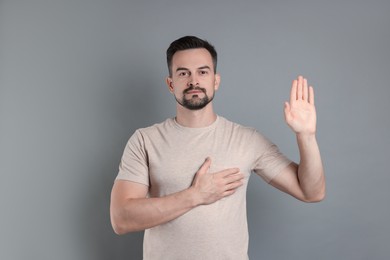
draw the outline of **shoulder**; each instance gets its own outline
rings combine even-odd
[[[157,123],[147,127],[139,128],[134,133],[142,136],[151,136],[160,133],[166,132],[174,128],[174,120],[173,118],[169,118],[163,121],[164,122]]]
[[[155,139],[160,137],[170,132],[172,132],[172,128],[174,127],[174,123],[172,118],[169,118],[164,121],[159,123],[154,124],[150,126],[140,128],[136,129],[130,137],[128,141],[128,143],[139,143],[137,144],[143,143],[147,140]]]
[[[231,121],[223,117],[219,117],[220,119],[220,127],[224,129],[230,133],[235,137],[244,142],[248,142],[252,144],[253,145],[257,145],[261,144],[263,146],[267,146],[271,144],[270,140],[258,130],[254,127],[250,126],[245,126],[241,124],[234,122]]]
[[[223,128],[227,130],[231,130],[238,133],[251,135],[255,134],[259,134],[261,135],[259,131],[255,128],[250,126],[245,126],[241,124],[231,121],[223,117],[219,116],[220,124],[219,124],[221,128]]]

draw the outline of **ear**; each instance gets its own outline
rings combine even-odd
[[[171,77],[166,77],[166,83],[168,88],[171,93],[173,93],[173,88],[174,88],[173,86],[173,82]]]
[[[221,79],[220,74],[216,73],[215,76],[214,89],[217,90],[218,90],[220,83]]]

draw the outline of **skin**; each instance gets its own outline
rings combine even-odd
[[[210,204],[233,194],[243,183],[243,175],[238,168],[225,169],[219,172],[210,173],[209,169],[212,162],[210,158],[205,158],[204,163],[195,174],[192,184],[188,189],[163,197],[155,198],[147,198],[148,186],[132,182],[120,180],[115,181],[112,191],[110,208],[111,220],[114,231],[119,234],[142,230],[166,223],[180,216],[198,206]],[[308,87],[307,80],[300,75],[292,84],[290,96],[290,101],[285,103],[284,113],[286,122],[296,135],[300,156],[300,164],[292,163],[271,181],[271,185],[288,194],[304,202],[314,202],[321,201],[325,195],[325,178],[320,154],[315,135],[316,131],[316,113],[314,103],[314,92],[312,87]],[[191,49],[175,53],[172,62],[172,77],[167,77],[166,82],[169,90],[176,98],[176,121],[183,126],[196,128],[208,126],[216,120],[217,116],[214,112],[212,102],[208,103],[204,108],[195,110],[189,109],[182,105],[183,98],[195,104],[206,95],[211,98],[218,89],[220,84],[220,76],[213,71],[213,65],[211,56],[206,49]],[[194,91],[184,92],[189,88],[195,88]],[[204,91],[198,91],[196,87],[204,88]]]

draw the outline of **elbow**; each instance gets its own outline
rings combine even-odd
[[[320,195],[315,197],[309,198],[307,198],[303,200],[306,203],[317,203],[323,201],[325,199],[325,195]]]
[[[325,189],[321,191],[316,193],[317,194],[314,194],[310,196],[305,196],[302,200],[303,202],[308,203],[316,203],[320,202],[324,200],[326,195]]]
[[[305,194],[304,195],[303,201],[307,203],[316,203],[320,202],[324,200],[326,196],[326,185],[324,179],[322,182],[317,188],[310,191]]]
[[[127,231],[125,227],[118,218],[118,217],[113,216],[113,214],[111,214],[111,223],[114,233],[118,235],[123,235],[127,233]]]
[[[120,235],[124,235],[128,233],[140,231],[142,229],[137,228],[134,226],[130,225],[127,223],[115,221],[112,221],[112,227],[115,234]]]
[[[113,222],[112,221],[112,226],[113,230],[116,235],[123,235],[129,232],[122,226],[117,223]]]
[[[118,235],[123,235],[132,232],[138,231],[131,223],[131,221],[126,221],[118,214],[111,212],[111,224],[114,232]]]

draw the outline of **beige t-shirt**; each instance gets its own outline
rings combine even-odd
[[[191,185],[195,174],[208,156],[212,161],[210,169],[211,173],[228,168],[238,167],[245,176],[245,183],[232,195],[209,205],[203,205],[193,209],[180,217],[165,224],[145,230],[144,239],[144,259],[149,260],[164,259],[162,260],[189,259],[215,260],[222,259],[248,259],[248,234],[246,210],[246,193],[249,177],[252,171],[256,173],[269,183],[280,171],[292,162],[279,152],[278,148],[253,128],[244,127],[218,116],[216,121],[208,127],[200,128],[189,128],[181,126],[172,118],[153,126],[137,130],[129,140],[125,148],[118,174],[117,179],[132,181],[149,186],[149,197],[160,197],[186,189]]]

